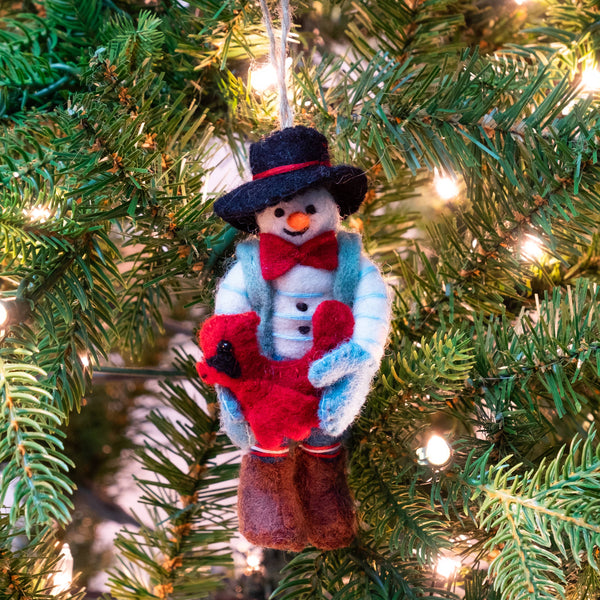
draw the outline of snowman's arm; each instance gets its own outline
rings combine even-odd
[[[237,261],[225,275],[218,286],[215,299],[215,314],[237,314],[247,312],[252,310],[247,292],[247,288],[241,263]]]
[[[318,411],[320,427],[330,435],[339,436],[352,423],[364,403],[369,391],[372,379],[378,368],[389,331],[391,318],[391,308],[390,293],[377,267],[367,257],[362,257],[360,267],[360,275],[353,306],[355,325],[352,339],[313,363],[310,368],[309,377],[314,386],[323,388]]]
[[[309,381],[316,387],[320,388],[332,386],[344,378],[348,377],[365,379],[369,382],[377,370],[382,356],[390,325],[391,312],[388,288],[376,266],[368,258],[362,257],[360,265],[360,278],[356,289],[353,310],[355,322],[353,335],[351,339],[312,363],[309,370]]]
[[[356,289],[353,310],[355,325],[352,340],[367,352],[378,365],[383,355],[383,352],[389,332],[391,319],[391,307],[390,290],[384,281],[378,268],[369,258],[365,256],[361,258],[359,282]]]
[[[241,264],[237,261],[225,275],[218,286],[215,301],[215,314],[238,314],[252,310],[247,292]],[[238,401],[233,393],[227,387],[215,386],[221,409],[221,425],[234,444],[243,449],[248,448],[254,440],[251,430],[243,415]]]

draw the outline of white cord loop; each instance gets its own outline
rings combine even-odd
[[[280,99],[279,117],[280,121],[281,129],[293,126],[294,119],[293,112],[288,96],[286,72],[287,41],[290,28],[290,15],[289,0],[280,0],[281,20],[281,41],[279,51],[278,49],[272,22],[266,0],[259,0],[265,23],[270,45],[271,64],[273,64],[276,74],[278,83]]]

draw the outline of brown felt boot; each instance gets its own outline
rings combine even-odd
[[[330,550],[349,546],[356,534],[356,517],[353,498],[347,483],[346,454],[344,448],[335,456],[322,455],[309,453],[300,446],[296,453],[296,471],[295,480],[304,516],[308,542],[320,549]]]
[[[246,454],[242,459],[238,492],[238,512],[240,531],[249,542],[258,546],[293,551],[301,551],[307,544],[301,509],[294,484],[294,462],[288,454],[283,459],[278,458],[272,463],[252,454]]]

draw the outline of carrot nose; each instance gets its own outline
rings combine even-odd
[[[294,212],[288,216],[287,221],[286,220],[288,226],[295,231],[299,231],[304,229],[309,226],[310,222],[310,216],[303,212]]]

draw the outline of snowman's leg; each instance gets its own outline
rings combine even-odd
[[[243,456],[238,491],[238,512],[240,531],[247,540],[255,545],[285,550],[300,551],[306,546],[306,540],[302,513],[294,483],[294,463],[289,454],[289,448],[267,449],[253,446],[248,454]]]
[[[339,438],[332,437],[319,430],[314,430],[307,441],[301,443],[296,453],[296,464],[295,483],[303,513],[308,541],[317,548],[329,550],[349,546],[356,534],[356,517],[353,497],[347,483],[347,456]]]

